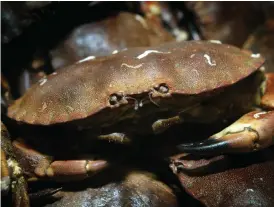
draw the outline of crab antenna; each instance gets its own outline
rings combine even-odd
[[[143,107],[143,102],[149,99],[145,98],[142,98],[144,99],[141,99],[141,101],[139,101],[139,107]]]
[[[157,103],[153,101],[152,97],[152,93],[154,91],[151,91],[150,93],[149,91],[149,95],[148,93],[150,101],[155,105],[158,107],[160,107]]]
[[[179,112],[182,113],[183,113],[197,107],[201,104],[200,103],[196,103],[198,104],[195,104],[192,106],[186,108]]]
[[[137,106],[142,107],[143,105],[143,100],[145,99],[142,99],[139,103],[139,105]]]
[[[128,99],[133,100],[134,100],[134,109],[137,110],[138,110],[139,106],[138,100],[132,97],[127,96],[123,97],[128,100]]]

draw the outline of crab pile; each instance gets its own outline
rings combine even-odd
[[[256,37],[244,44],[243,37],[248,38],[249,26],[239,39],[228,38],[220,26],[219,40],[209,40],[211,35],[208,24],[220,23],[213,18],[207,18],[202,10],[207,8],[201,3],[193,3],[177,6],[156,2],[140,2],[142,3],[126,5],[128,12],[118,11],[115,15],[98,20],[79,25],[62,41],[52,42],[50,46],[39,42],[39,48],[34,48],[18,63],[5,62],[5,68],[19,67],[18,71],[6,72],[7,80],[2,74],[1,153],[1,190],[6,206],[192,206],[274,206],[274,162],[273,158],[274,130],[274,75],[271,71],[271,54],[265,60],[264,55],[247,50],[257,44]],[[59,9],[62,18],[67,10],[58,4],[35,5],[35,9]],[[24,35],[24,30],[16,39],[14,34],[5,33],[6,47],[16,43]],[[222,4],[214,3],[209,15],[220,15]],[[104,8],[104,3],[90,4],[87,13]],[[14,4],[7,5],[5,13],[13,12]],[[33,5],[26,4],[23,8],[32,11]],[[197,19],[207,23],[207,27],[197,23]],[[190,12],[196,14],[196,19],[190,19]],[[81,10],[87,6],[78,4]],[[226,26],[234,28],[234,23]],[[252,9],[255,5],[248,4]]]

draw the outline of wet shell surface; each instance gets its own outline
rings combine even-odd
[[[111,94],[120,93],[125,95],[145,93],[157,86],[164,84],[168,86],[170,94],[195,95],[221,88],[231,85],[246,77],[255,71],[264,63],[264,59],[258,54],[253,54],[230,45],[218,44],[212,42],[200,41],[186,41],[184,42],[172,42],[155,47],[145,48],[134,48],[122,51],[107,57],[93,58],[87,58],[76,63],[64,69],[45,77],[33,86],[8,109],[8,116],[13,119],[30,124],[45,125],[60,123],[81,119],[91,116],[107,108],[111,108],[109,100]]]

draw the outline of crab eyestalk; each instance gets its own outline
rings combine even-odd
[[[265,92],[262,98],[261,102],[261,106],[267,110],[260,111],[253,111],[244,115],[238,120],[234,123],[220,132],[212,136],[208,139],[204,141],[196,143],[182,144],[177,147],[182,151],[186,153],[203,154],[212,154],[229,153],[246,152],[256,151],[270,146],[274,144],[274,97],[274,74],[267,74],[266,77],[267,79]]]

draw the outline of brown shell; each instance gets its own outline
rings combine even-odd
[[[125,94],[139,94],[149,91],[154,87],[162,83],[168,84],[171,94],[198,94],[231,85],[244,78],[258,69],[264,62],[263,58],[245,51],[239,49],[233,46],[202,41],[187,41],[183,42],[173,42],[156,47],[146,48],[134,48],[106,57],[85,61],[79,62],[64,70],[58,71],[58,74],[52,74],[41,80],[27,91],[24,96],[17,100],[8,110],[9,117],[26,123],[44,125],[49,124],[60,123],[88,117],[104,109],[111,107],[109,103],[109,98],[110,94],[121,92]]]

